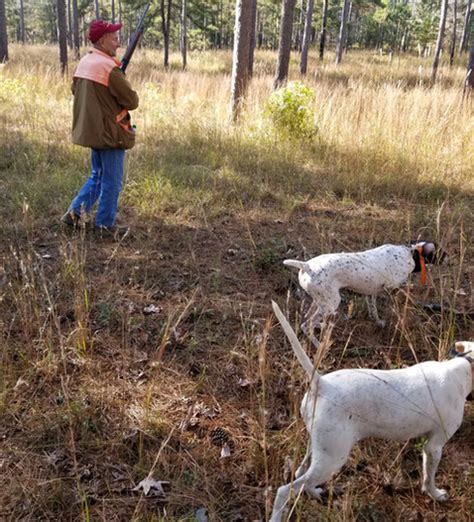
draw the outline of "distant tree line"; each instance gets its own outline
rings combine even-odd
[[[474,86],[474,75],[469,73],[474,67],[474,30],[471,21],[472,0],[152,0],[143,45],[151,47],[163,47],[163,65],[168,66],[170,49],[180,49],[184,68],[187,62],[187,50],[226,49],[233,47],[233,106],[238,108],[247,84],[252,75],[254,48],[278,50],[275,80],[275,88],[286,81],[291,50],[300,52],[300,72],[305,75],[308,64],[308,50],[312,46],[317,48],[320,60],[324,59],[326,47],[336,48],[336,64],[342,63],[344,54],[351,49],[374,49],[387,54],[415,52],[424,57],[432,56],[432,81],[435,81],[442,50],[449,58],[449,64],[453,64],[455,55],[470,49],[467,78],[467,84]],[[128,39],[147,0],[0,0],[0,62],[8,59],[8,42],[35,43],[59,43],[62,71],[67,69],[68,47],[79,57],[80,47],[87,44],[87,27],[94,18],[123,22],[122,38]]]
[[[377,49],[388,53],[414,51],[422,55],[432,54],[437,39],[442,0],[294,0],[291,40],[292,49],[301,50],[306,26],[309,44],[318,45],[324,32],[324,45],[335,46],[340,40],[340,53],[352,48]],[[233,47],[236,0],[153,0],[144,44],[152,47],[163,46],[167,38],[170,48],[177,49],[181,47],[183,3],[185,5],[188,49],[218,49]],[[57,0],[0,0],[0,5],[4,4],[6,19],[6,29],[9,41],[28,43],[57,43],[59,38]],[[64,0],[67,24],[67,38],[69,47],[73,47],[74,20],[76,20],[79,44],[84,46],[88,22],[97,16],[108,20],[121,21],[124,25],[124,37],[129,35],[139,11],[147,3],[143,0]],[[467,42],[471,40],[471,0],[447,0],[445,31],[449,45],[446,49],[466,50]],[[282,0],[257,0],[255,44],[257,48],[277,49],[279,45]],[[309,25],[306,21],[308,9],[312,10]]]

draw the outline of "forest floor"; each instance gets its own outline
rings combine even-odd
[[[458,153],[445,163],[420,132],[417,154],[432,165],[426,177],[414,150],[409,164],[391,149],[375,150],[361,139],[361,148],[350,152],[323,139],[316,146],[253,136],[247,125],[235,133],[201,120],[181,119],[187,108],[169,93],[187,79],[158,71],[163,87],[151,107],[153,74],[140,62],[135,79],[150,105],[137,119],[144,141],[128,154],[128,177],[121,205],[121,220],[131,225],[131,233],[120,242],[99,239],[88,231],[64,229],[58,221],[88,169],[88,156],[69,145],[67,83],[39,93],[45,105],[51,96],[52,126],[33,113],[32,95],[23,91],[24,77],[18,73],[24,50],[13,48],[11,65],[0,72],[0,101],[3,83],[16,90],[10,110],[0,105],[0,120],[11,128],[10,137],[0,136],[0,272],[0,358],[0,518],[4,520],[203,520],[203,513],[212,521],[254,521],[268,518],[277,486],[290,480],[305,451],[307,437],[297,410],[308,383],[271,311],[271,299],[278,302],[296,328],[307,300],[298,288],[296,272],[283,266],[284,258],[304,259],[324,252],[361,250],[385,243],[406,243],[417,237],[436,240],[449,252],[450,264],[430,268],[426,287],[414,276],[405,288],[379,297],[379,310],[387,325],[381,330],[369,319],[364,298],[346,292],[331,334],[331,345],[319,368],[323,372],[352,367],[397,368],[424,360],[444,358],[453,341],[473,339],[474,274],[472,157]],[[462,427],[446,445],[436,481],[451,494],[448,503],[438,505],[421,493],[421,439],[402,444],[370,439],[357,445],[340,473],[326,485],[327,494],[321,503],[302,496],[293,506],[293,520],[422,521],[470,521],[474,510],[474,407],[468,401]],[[472,148],[473,133],[445,135],[445,148],[463,141],[463,151]],[[200,109],[207,115],[214,110],[201,92],[211,92],[215,77],[199,85]],[[165,494],[146,493],[136,485],[147,478],[160,482]],[[48,82],[55,73],[51,68],[30,72],[39,87]],[[256,83],[268,81],[264,71],[269,56],[262,53]],[[222,428],[231,455],[224,456],[215,429]],[[455,97],[448,82],[435,96]],[[222,61],[222,82],[228,81],[228,54]],[[355,55],[353,67],[366,60],[376,67],[369,55]],[[432,311],[423,304],[442,304],[441,311]],[[416,95],[428,97],[434,94],[423,87]],[[359,113],[361,129],[372,127]],[[329,68],[320,74],[327,79],[336,72]],[[299,333],[310,355],[315,352]],[[393,110],[403,110],[403,97]],[[385,94],[393,87],[380,83]],[[156,128],[146,121],[156,116]],[[264,96],[259,90],[251,100]]]

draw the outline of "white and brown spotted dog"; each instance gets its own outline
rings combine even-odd
[[[322,327],[328,316],[335,313],[341,301],[340,289],[347,289],[371,298],[367,300],[370,315],[381,327],[385,323],[379,318],[376,305],[376,296],[384,290],[398,288],[406,282],[411,273],[421,272],[425,278],[425,264],[440,263],[447,255],[433,243],[421,241],[407,246],[386,244],[366,251],[350,253],[346,252],[325,254],[313,258],[307,261],[285,260],[283,264],[299,269],[299,284],[314,300],[306,313],[301,327],[304,333],[309,336],[314,344],[319,345],[313,334],[314,327]]]
[[[319,498],[321,485],[329,480],[346,462],[352,448],[358,441],[370,437],[399,441],[423,436],[427,438],[423,451],[423,469],[422,490],[437,501],[445,501],[448,497],[447,492],[435,486],[435,476],[444,445],[461,425],[466,397],[473,391],[474,351],[474,342],[456,343],[456,348],[463,356],[440,362],[434,361],[423,362],[407,368],[393,370],[347,369],[320,375],[301,346],[293,330],[277,305],[273,302],[273,309],[289,339],[296,356],[310,378],[310,388],[303,398],[300,411],[309,435],[309,443],[306,455],[296,473],[294,481],[279,488],[274,501],[271,522],[279,522],[282,518],[292,490],[297,498],[302,490],[314,498]]]

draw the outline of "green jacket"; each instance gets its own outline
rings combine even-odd
[[[84,66],[80,69],[82,62],[86,63],[86,70],[92,70],[92,78],[97,65],[92,62],[92,67],[87,65],[87,61],[93,53],[95,59],[103,60],[108,68],[106,72],[107,79],[102,83],[81,77],[74,76],[72,89],[74,96],[72,140],[76,145],[97,149],[112,149],[116,148],[129,149],[135,145],[135,132],[130,123],[130,117],[127,111],[138,108],[138,95],[132,88],[125,75],[115,64],[107,64],[106,59],[113,59],[93,49],[81,61],[76,71],[84,71]],[[98,73],[103,75],[103,69]],[[120,121],[116,121],[120,115]]]

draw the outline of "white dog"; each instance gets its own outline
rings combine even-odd
[[[373,437],[400,441],[423,436],[428,438],[423,450],[423,479],[422,490],[439,502],[448,498],[446,491],[435,487],[435,475],[441,456],[443,446],[457,430],[462,422],[465,400],[473,388],[473,362],[468,355],[441,362],[428,361],[404,369],[392,370],[350,369],[335,371],[325,375],[318,374],[309,358],[302,348],[294,332],[276,303],[273,303],[273,309],[290,341],[296,356],[311,380],[310,388],[304,397],[301,406],[301,413],[310,437],[308,450],[293,482],[279,487],[274,503],[271,522],[281,521],[291,490],[297,495],[303,490],[314,498],[319,498],[320,485],[329,480],[345,463],[354,444],[367,437]],[[474,342],[464,342],[455,344],[459,351],[474,351]]]
[[[305,316],[301,327],[304,333],[309,336],[315,345],[319,344],[313,333],[313,328],[324,326],[324,322],[329,315],[335,313],[341,301],[340,290],[347,289],[371,297],[368,301],[370,315],[381,327],[385,324],[379,318],[376,306],[376,295],[385,290],[397,288],[404,284],[412,272],[421,272],[423,281],[426,277],[425,263],[441,262],[445,255],[434,243],[420,242],[409,246],[389,244],[358,253],[336,253],[320,255],[305,262],[290,259],[283,262],[286,266],[299,268],[299,285],[312,297],[313,301]]]

